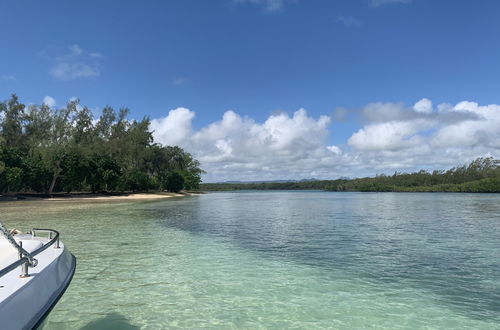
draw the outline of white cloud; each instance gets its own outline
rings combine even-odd
[[[284,113],[272,115],[263,123],[258,123],[247,117],[243,117],[231,110],[225,112],[222,118],[196,131],[192,129],[193,112],[183,107],[170,111],[166,117],[153,120],[151,124],[154,134],[155,141],[168,145],[177,144],[194,154],[208,173],[207,180],[237,180],[270,179],[280,177],[309,177],[324,161],[340,156],[341,152],[340,148],[333,146],[327,147],[326,142],[330,117],[322,116],[316,119],[308,116],[306,110],[300,109],[291,116]]]
[[[413,108],[415,109],[415,111],[423,113],[428,113],[432,112],[432,102],[429,100],[425,98],[423,98],[415,104]]]
[[[55,106],[56,105],[56,101],[53,97],[49,96],[46,96],[44,97],[42,102],[51,108]]]
[[[191,125],[191,120],[195,117],[195,113],[185,108],[178,108],[170,111],[165,118],[153,119],[151,122],[151,129],[155,131],[153,134],[156,141],[166,145],[182,145],[189,139],[192,130]]]
[[[75,44],[60,52],[53,58],[54,62],[53,66],[49,69],[49,73],[54,79],[61,80],[72,80],[82,78],[96,77],[100,75],[100,64],[102,57],[101,53],[93,52],[89,52],[83,49],[78,45]]]
[[[358,131],[351,136],[348,141],[348,144],[358,150],[398,150],[417,145],[421,140],[418,135],[415,134],[419,132],[420,125],[424,125],[424,122],[406,122],[393,121],[389,122],[386,122],[368,125]]]
[[[337,22],[338,22],[348,27],[361,27],[363,24],[364,23],[360,20],[351,16],[344,16],[340,15],[338,16],[337,17]]]
[[[453,108],[449,110],[450,112],[469,113],[473,113],[477,115],[478,119],[474,120],[469,120],[459,121],[443,127],[436,133],[435,137],[432,141],[433,146],[439,148],[487,148],[500,149],[500,105],[494,105],[480,106],[476,103],[472,102],[460,102]]]
[[[365,159],[368,164],[372,164],[380,169],[398,168],[399,170],[414,169],[421,167],[444,168],[468,162],[477,157],[487,155],[500,157],[500,105],[479,106],[476,102],[461,102],[454,106],[447,104],[441,104],[437,106],[438,111],[433,111],[431,100],[423,99],[412,108],[405,108],[402,104],[384,103],[370,104],[364,109],[363,114],[368,123],[348,139],[348,144],[353,148],[352,152]]]
[[[423,99],[410,108],[400,103],[371,103],[362,109],[361,114],[365,121],[364,125],[352,134],[345,144],[332,145],[327,141],[337,133],[330,129],[330,117],[324,115],[314,119],[304,109],[300,109],[291,115],[284,113],[270,115],[265,121],[259,122],[230,110],[225,112],[222,118],[199,129],[193,129],[194,112],[183,107],[172,110],[165,117],[152,120],[151,127],[154,131],[155,141],[167,145],[180,145],[199,159],[207,174],[203,179],[208,182],[231,180],[259,180],[317,178],[337,178],[343,176],[352,177],[426,168],[446,168],[469,162],[477,157],[488,155],[500,158],[500,105],[481,106],[472,102],[462,102],[455,105],[439,104],[434,111],[431,100]]]
[[[282,10],[286,2],[289,2],[289,0],[233,0],[234,3],[241,4],[247,4],[245,3],[262,6],[266,12],[273,12]]]
[[[374,7],[377,7],[385,5],[398,4],[408,4],[412,2],[412,0],[370,0],[370,5]]]
[[[337,146],[327,146],[327,149],[334,153],[335,155],[339,155],[342,154],[342,150]]]

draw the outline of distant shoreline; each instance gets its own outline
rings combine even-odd
[[[446,171],[442,170],[427,171],[423,170],[411,173],[404,173],[396,172],[392,175],[381,174],[374,177],[354,178],[355,179],[343,178],[332,180],[308,180],[279,182],[279,181],[244,183],[201,183],[199,187],[205,191],[263,190],[318,190],[338,192],[442,192],[465,193],[500,193],[500,161],[490,157],[480,158],[473,161],[468,165],[453,168]]]
[[[5,195],[0,195],[0,201],[18,201],[27,200],[50,201],[90,201],[94,200],[99,201],[123,201],[163,199],[175,197],[181,197],[199,195],[204,193],[202,192],[182,192],[178,193],[164,192],[157,192],[153,193],[111,193],[107,194],[105,193],[95,194],[87,193],[65,194],[54,194],[50,197],[44,194],[27,194]]]

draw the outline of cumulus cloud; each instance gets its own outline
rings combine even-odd
[[[82,78],[96,77],[100,75],[100,64],[103,56],[97,52],[90,52],[85,50],[78,45],[75,44],[68,47],[63,51],[58,51],[56,55],[50,56],[54,62],[52,66],[49,70],[49,74],[56,80],[72,80]]]
[[[389,122],[386,122],[368,125],[358,131],[351,136],[348,141],[349,145],[358,150],[397,150],[407,148],[418,144],[421,140],[417,133],[421,127],[422,122],[404,122],[393,121]]]
[[[398,4],[407,4],[412,2],[412,0],[370,0],[370,5],[374,7],[377,7],[385,5]]]
[[[52,108],[53,107],[56,105],[56,101],[53,97],[49,96],[46,96],[44,97],[42,102],[48,106]]]
[[[500,109],[500,105],[493,105],[481,106],[473,102],[461,102],[454,106],[446,104],[438,105],[437,110],[432,109],[432,101],[423,98],[411,108],[405,108],[402,104],[386,103],[368,104],[363,111],[363,115],[367,123],[348,139],[348,145],[353,148],[352,152],[357,154],[373,163],[377,163],[378,168],[392,168],[396,166],[401,169],[424,167],[441,168],[467,162],[479,156],[492,155],[496,157],[500,157]]]
[[[429,100],[425,98],[424,98],[419,101],[413,106],[414,110],[421,113],[428,113],[432,112],[432,102]]]
[[[359,112],[365,123],[351,135],[344,144],[331,145],[328,141],[337,133],[330,128],[331,120],[329,116],[312,117],[302,108],[290,115],[286,113],[271,114],[264,122],[256,122],[253,118],[242,116],[231,110],[225,112],[222,118],[199,129],[193,129],[194,112],[185,108],[171,109],[165,117],[152,120],[151,125],[155,141],[167,145],[180,145],[200,160],[202,166],[208,173],[203,179],[208,182],[231,180],[262,180],[285,179],[354,177],[394,171],[406,171],[424,168],[445,168],[466,163],[480,156],[500,157],[500,105],[481,106],[473,102],[461,102],[455,105],[440,104],[433,108],[431,100],[423,99],[408,108],[403,103],[373,103],[367,105]]]
[[[433,146],[440,148],[491,148],[497,151],[500,149],[500,105],[494,105],[480,106],[476,103],[472,102],[460,102],[453,108],[447,111],[458,113],[471,113],[476,114],[477,119],[472,119],[454,122],[440,129],[436,134],[432,142]]]
[[[153,119],[151,122],[151,128],[154,132],[154,136],[156,141],[166,145],[183,145],[189,141],[192,131],[191,124],[192,120],[195,116],[195,113],[185,108],[178,108],[170,111],[165,118]]]
[[[183,107],[170,111],[166,117],[153,120],[151,124],[155,141],[168,145],[177,144],[192,152],[200,161],[208,174],[208,180],[256,180],[290,177],[309,177],[322,167],[335,158],[341,156],[341,148],[327,145],[328,127],[331,118],[322,115],[317,119],[310,117],[304,109],[300,109],[291,116],[285,113],[270,115],[264,123],[258,123],[248,117],[243,117],[231,110],[225,112],[221,119],[206,126],[194,132],[192,128],[192,121],[195,113]]]

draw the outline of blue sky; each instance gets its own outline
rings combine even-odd
[[[458,164],[483,155],[499,155],[495,140],[500,133],[491,127],[499,115],[497,107],[483,115],[480,108],[499,103],[500,87],[500,2],[493,0],[474,1],[394,0],[307,1],[303,0],[181,0],[169,1],[1,1],[0,95],[3,100],[16,92],[25,103],[40,103],[47,96],[60,107],[73,96],[97,112],[105,105],[130,108],[132,119],[147,116],[156,121],[157,141],[164,143],[177,143],[198,156],[208,170],[207,181],[231,179],[268,179],[370,175],[377,173],[421,167],[432,168]],[[223,116],[229,109],[243,121],[219,135],[207,135],[211,126],[223,123]],[[474,145],[463,145],[455,141],[440,144],[446,131],[470,132]],[[452,122],[445,114],[456,111],[466,112],[478,118]],[[414,104],[425,98],[433,102],[430,111],[415,111]],[[246,149],[259,129],[262,145],[255,145],[255,152]],[[307,163],[310,158],[325,165],[321,172]],[[398,113],[425,115],[410,122]],[[301,108],[306,110],[304,122],[293,114]],[[313,142],[306,136],[312,130],[319,134]],[[265,160],[250,162],[241,153]],[[169,111],[182,107],[187,111],[178,110],[168,119]],[[463,108],[463,101],[478,103]],[[424,143],[429,150],[414,150]],[[209,146],[199,140],[203,138],[211,141]],[[247,132],[239,135],[232,129]],[[415,158],[411,163],[402,157]],[[273,144],[269,150],[257,151]],[[324,154],[332,148],[334,155]],[[329,123],[320,122],[324,115]],[[173,133],[180,138],[169,138]]]

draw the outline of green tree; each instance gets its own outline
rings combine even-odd
[[[182,170],[184,171],[178,171],[179,174],[183,176],[184,182],[184,186],[183,188],[187,190],[198,190],[201,182],[201,180],[200,176],[186,170]]]
[[[183,189],[184,183],[184,179],[182,175],[176,172],[174,172],[167,176],[165,185],[166,189],[170,192],[175,192],[175,193],[179,192]]]
[[[115,159],[108,155],[104,155],[96,153],[91,156],[89,164],[89,173],[86,181],[90,184],[91,190],[93,193],[104,190],[109,191],[117,190],[120,184],[120,180],[123,172],[121,168]]]
[[[70,101],[65,108],[58,109],[54,114],[53,123],[50,138],[50,145],[44,149],[42,154],[46,162],[52,173],[52,179],[48,189],[48,194],[51,195],[55,187],[57,180],[60,176],[62,171],[63,171],[62,162],[69,154],[69,148],[74,126],[75,119],[75,115],[77,112],[77,101]]]
[[[9,192],[13,191],[17,191],[20,189],[22,180],[22,169],[17,167],[7,167],[4,172],[3,175],[5,182],[6,191]]]
[[[12,94],[11,98],[6,102],[0,104],[0,114],[3,118],[1,124],[1,134],[6,143],[10,147],[16,147],[20,148],[23,144],[23,134],[22,130],[24,117],[25,105],[19,102],[18,95]]]
[[[193,190],[199,184],[202,171],[198,162],[188,153],[179,147],[154,144],[149,119],[146,117],[139,121],[126,119],[130,111],[126,108],[121,108],[117,113],[110,105],[104,108],[100,117],[94,122],[92,112],[77,100],[70,101],[64,108],[54,109],[45,104],[25,107],[14,93],[9,100],[0,103],[0,192],[18,190],[44,192],[52,193],[62,191],[70,192],[74,190],[112,191],[160,189],[165,187],[168,175],[179,170],[185,178],[186,186]]]

